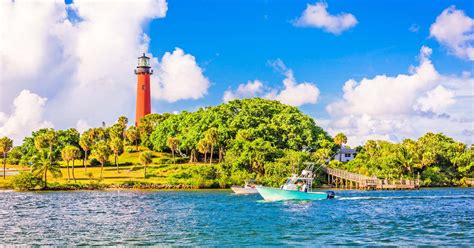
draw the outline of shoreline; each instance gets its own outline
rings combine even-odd
[[[209,191],[221,191],[225,192],[227,191],[232,192],[231,188],[169,188],[161,187],[163,188],[137,187],[102,187],[93,189],[91,188],[59,188],[37,189],[33,190],[21,191],[10,188],[0,188],[0,193],[9,193],[13,192],[20,193],[29,193],[34,192],[38,193],[45,192],[70,192],[74,191],[95,192],[106,192],[121,191],[138,192],[142,191],[147,192],[147,191],[168,192],[189,192],[198,191],[202,192]],[[331,191],[358,191],[362,192],[387,191],[417,191],[422,190],[443,189],[448,188],[459,189],[463,189],[472,188],[474,187],[451,186],[438,186],[434,187],[421,187],[417,190],[409,190],[405,189],[397,190],[371,190],[351,189],[331,188],[327,188],[323,187],[315,188],[312,190]]]

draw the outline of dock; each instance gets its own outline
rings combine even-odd
[[[360,174],[350,172],[340,169],[323,166],[322,169],[327,175],[328,184],[336,188],[352,189],[377,190],[392,190],[419,189],[419,177],[415,180],[402,179],[398,180],[394,180],[380,179],[374,176],[367,176]]]

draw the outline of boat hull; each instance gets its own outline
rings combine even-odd
[[[246,188],[238,186],[232,186],[231,188],[235,194],[257,194],[258,192],[256,188]]]
[[[277,188],[273,188],[267,187],[257,186],[257,191],[265,200],[270,201],[296,200],[319,200],[328,199],[329,197],[328,193],[324,192],[306,192],[289,190],[285,190]]]

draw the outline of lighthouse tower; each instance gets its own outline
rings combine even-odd
[[[138,64],[135,70],[135,74],[137,75],[137,86],[136,109],[136,113],[135,124],[137,127],[141,119],[146,115],[151,113],[150,85],[150,75],[154,73],[150,66],[150,58],[144,54],[138,58]]]

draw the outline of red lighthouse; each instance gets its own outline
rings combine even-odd
[[[137,86],[136,109],[136,114],[135,125],[137,126],[142,118],[151,112],[150,86],[150,75],[154,73],[150,66],[150,58],[144,54],[138,58],[138,64],[135,70],[135,74],[137,75]]]

